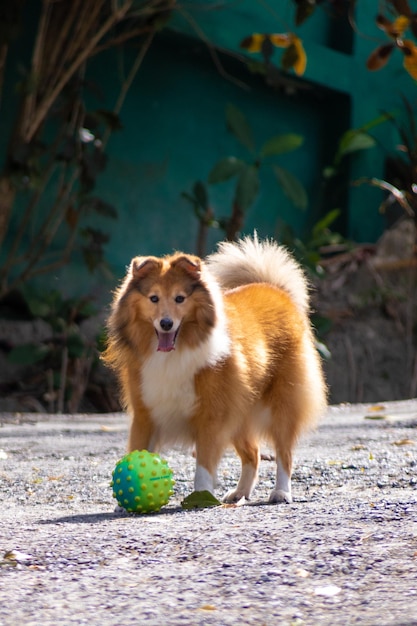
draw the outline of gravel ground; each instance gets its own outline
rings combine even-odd
[[[194,460],[178,450],[165,455],[176,479],[174,496],[160,513],[145,516],[114,514],[114,502],[109,484],[115,463],[123,455],[127,434],[127,418],[121,414],[62,416],[0,414],[0,625],[51,626],[77,624],[101,625],[146,624],[151,626],[212,625],[300,626],[304,625],[417,625],[417,401],[389,403],[379,410],[367,405],[332,407],[318,429],[299,444],[293,479],[293,505],[263,505],[273,484],[274,464],[266,460],[261,462],[261,482],[250,505],[189,511],[180,509],[181,499],[192,490]],[[239,464],[232,453],[226,456],[219,470],[219,496],[233,486]]]

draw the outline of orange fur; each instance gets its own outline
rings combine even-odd
[[[259,442],[264,438],[274,445],[277,457],[277,481],[269,501],[291,501],[292,454],[300,433],[313,425],[326,406],[326,388],[308,317],[308,296],[306,282],[302,271],[284,249],[271,242],[259,242],[256,237],[233,244],[222,244],[219,251],[205,262],[196,257],[179,253],[159,259],[154,257],[133,259],[125,280],[116,292],[109,321],[109,342],[104,359],[119,375],[125,406],[132,415],[128,450],[147,448],[157,452],[162,446],[177,442],[195,445],[197,467],[194,488],[213,491],[216,468],[226,447],[233,444],[242,461],[242,474],[237,488],[225,496],[227,501],[248,498],[256,482],[259,460]]]

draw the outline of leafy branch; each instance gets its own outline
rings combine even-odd
[[[216,217],[215,212],[209,200],[209,193],[206,184],[200,181],[195,182],[191,192],[183,192],[182,196],[190,203],[199,222],[199,231],[197,239],[197,253],[201,255],[205,254],[205,243],[209,227],[222,228],[228,240],[235,240],[243,228],[246,213],[256,200],[261,186],[260,169],[268,163],[271,157],[277,157],[297,149],[303,144],[303,137],[294,133],[276,135],[266,140],[257,150],[251,125],[242,111],[230,102],[225,110],[226,124],[228,129],[249,154],[249,158],[245,160],[233,155],[221,158],[213,167],[208,175],[207,184],[212,185],[235,180],[231,214],[227,217]],[[300,181],[290,172],[282,166],[272,162],[270,164],[277,180],[283,191],[295,207],[304,210],[307,206],[308,200],[306,190]]]

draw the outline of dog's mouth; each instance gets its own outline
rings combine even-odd
[[[170,332],[156,330],[158,341],[157,351],[165,352],[169,352],[175,349],[175,345],[177,337],[179,331],[179,327],[176,331],[168,331]]]

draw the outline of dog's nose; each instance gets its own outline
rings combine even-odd
[[[163,331],[168,331],[172,329],[173,325],[173,321],[171,318],[165,317],[160,320],[160,325]]]

